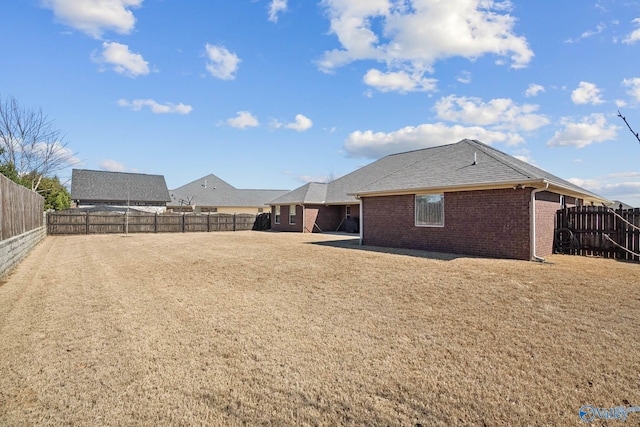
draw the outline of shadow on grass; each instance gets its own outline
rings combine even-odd
[[[339,248],[362,251],[399,255],[436,260],[449,261],[462,258],[483,259],[482,257],[456,254],[433,252],[421,250],[406,249],[374,246],[360,245],[358,238],[347,238],[349,239],[315,242],[307,242],[307,244],[322,246]]]

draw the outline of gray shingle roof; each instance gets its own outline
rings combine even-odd
[[[327,189],[329,184],[323,183],[307,183],[301,187],[286,193],[280,197],[268,203],[274,205],[297,204],[325,204],[327,197]]]
[[[327,184],[314,184],[323,185],[326,192],[323,204],[339,204],[358,203],[355,194],[377,193],[420,189],[485,185],[489,186],[518,181],[549,181],[559,186],[588,197],[603,200],[603,198],[560,178],[478,141],[465,139],[456,143],[391,155],[387,156]],[[312,186],[307,184],[276,200],[272,200],[269,204],[306,203],[318,203],[321,198],[316,196]],[[473,166],[474,158],[478,161]]]
[[[262,207],[268,205],[269,201],[282,195],[288,192],[288,190],[241,189],[237,189],[215,175],[210,174],[170,191],[171,199],[169,206],[191,205],[198,206],[223,207]]]
[[[112,172],[81,169],[72,169],[71,197],[73,200],[98,201],[106,203],[113,202],[121,202],[125,201],[150,203],[155,202],[163,204],[170,200],[164,176],[134,173]]]
[[[576,193],[597,199],[605,199],[565,180],[478,141],[466,139],[454,144],[405,153],[414,158],[414,162],[389,174],[358,188],[355,192],[359,194],[376,193],[435,188],[458,187],[481,185],[498,185],[502,183],[537,181],[546,181]]]

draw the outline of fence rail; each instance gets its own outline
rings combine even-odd
[[[625,209],[612,210],[605,207],[584,206],[561,209],[557,211],[556,218],[555,243],[555,252],[576,255],[591,255],[626,260],[640,261],[640,209]]]
[[[44,212],[44,198],[37,193],[15,183],[0,173],[0,241],[8,239],[38,228],[44,226],[43,210]]]
[[[141,233],[205,232],[255,230],[265,230],[265,224],[271,223],[263,218],[266,214],[213,214],[207,215],[131,213],[127,214],[115,213],[77,212],[64,211],[66,212],[51,212],[47,214],[47,233],[51,235],[80,234],[116,234]]]

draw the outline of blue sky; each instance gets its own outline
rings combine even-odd
[[[173,189],[212,172],[238,188],[294,189],[306,182],[338,177],[387,154],[455,142],[473,137],[606,197],[640,206],[640,144],[617,116],[618,109],[640,131],[640,2],[624,0],[505,1],[489,0],[245,0],[223,1],[147,0],[14,0],[4,3],[0,21],[0,96],[15,97],[26,107],[42,108],[63,132],[80,168],[162,174]],[[58,173],[64,179],[70,178],[70,169]]]

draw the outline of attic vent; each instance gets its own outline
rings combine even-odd
[[[207,188],[207,181],[205,178],[203,185],[204,188]]]
[[[473,165],[477,165],[477,154],[478,153],[474,152],[474,160],[472,164]]]

